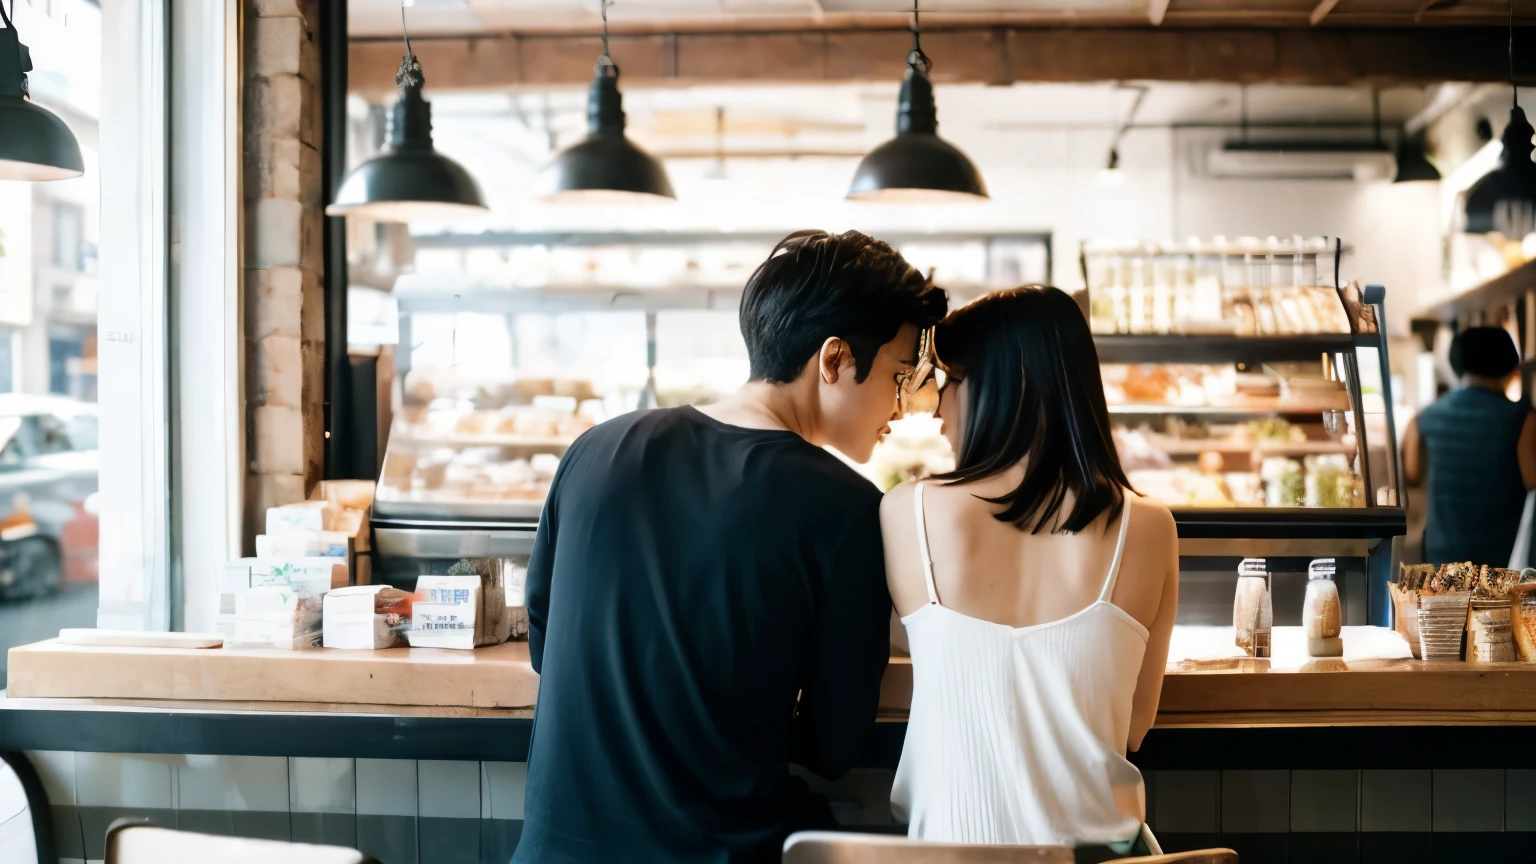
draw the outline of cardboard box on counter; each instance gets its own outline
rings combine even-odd
[[[443,576],[426,575],[419,578],[413,606],[409,642],[412,647],[431,647],[473,650],[479,642],[485,616],[483,612],[484,602],[480,577],[463,575]]]
[[[219,606],[215,618],[215,631],[227,637],[234,637],[240,596],[255,587],[272,586],[287,586],[304,593],[322,595],[333,588],[344,587],[348,584],[348,572],[344,561],[336,558],[297,558],[259,557],[238,559],[224,564],[219,573]]]
[[[323,603],[323,646],[327,648],[354,649],[380,649],[404,646],[407,642],[406,633],[412,624],[412,594],[384,585],[341,587],[326,594]]]
[[[297,590],[289,586],[266,585],[252,587],[237,596],[234,635],[227,643],[232,646],[291,649],[315,647],[320,644],[322,633],[322,596]]]

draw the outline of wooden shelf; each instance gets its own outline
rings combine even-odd
[[[1302,334],[1278,336],[1193,335],[1096,335],[1094,339],[1100,363],[1146,363],[1257,364],[1267,362],[1316,362],[1324,354],[1350,351],[1359,343],[1354,334]]]
[[[1357,451],[1355,447],[1332,441],[1309,441],[1300,443],[1278,442],[1238,442],[1225,440],[1173,439],[1165,438],[1148,438],[1148,445],[1172,457],[1195,456],[1208,451],[1223,453],[1249,453],[1256,452],[1266,455],[1288,456],[1329,455],[1333,454],[1354,455]]]
[[[1468,316],[1473,313],[1504,306],[1523,298],[1526,292],[1536,291],[1536,259],[1516,267],[1503,274],[1434,304],[1420,309],[1414,317],[1422,319],[1438,319],[1446,322]]]
[[[464,433],[418,434],[407,431],[402,433],[401,443],[422,446],[432,445],[462,447],[494,446],[535,450],[565,450],[574,442],[574,436],[549,436],[545,437],[527,436],[505,433]]]
[[[1347,404],[1327,406],[1322,405],[1278,404],[1270,406],[1254,406],[1250,405],[1234,406],[1183,406],[1160,404],[1127,403],[1108,405],[1110,415],[1181,416],[1202,416],[1247,418],[1279,415],[1292,416],[1316,416],[1328,410],[1349,411]]]

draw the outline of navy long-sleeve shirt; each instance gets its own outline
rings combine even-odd
[[[863,752],[888,655],[889,598],[885,584],[876,487],[831,455],[789,432],[753,430],[723,424],[689,407],[633,413],[602,424],[578,439],[562,461],[542,517],[527,579],[532,663],[542,676],[530,753],[524,824],[515,864],[574,862],[774,862],[786,834],[812,825],[805,787],[787,773],[791,760],[832,778],[845,772]]]

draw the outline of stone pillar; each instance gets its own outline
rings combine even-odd
[[[321,164],[321,90],[318,40],[319,0],[241,0],[245,3],[243,132],[245,232],[244,264],[245,416],[249,461],[245,497],[245,548],[249,555],[268,506],[302,500],[322,475],[324,456],[324,309],[323,222],[324,194]]]

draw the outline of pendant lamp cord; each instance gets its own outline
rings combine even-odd
[[[6,13],[3,3],[0,3],[0,19],[3,19],[4,23],[8,29],[16,30],[12,17],[14,14],[14,6],[15,0],[11,0],[10,7],[10,14]]]
[[[1373,130],[1376,146],[1380,147],[1384,147],[1381,131],[1380,94],[1378,88],[1372,87],[1372,106]]]
[[[615,64],[610,55],[608,9],[611,4],[611,0],[599,0],[601,9],[602,25],[602,52],[597,62],[597,67],[608,75],[616,77],[617,73]]]
[[[406,53],[395,76],[396,84],[403,89],[409,87],[421,88],[424,84],[424,76],[419,62],[414,54],[409,37],[406,19],[406,1],[402,0],[401,7],[402,33],[405,43]]]
[[[920,39],[920,21],[919,0],[913,0],[913,6],[911,26],[913,38],[912,48],[908,58],[909,66],[926,74],[931,68],[931,61],[921,48]]]
[[[1518,109],[1518,88],[1515,81],[1513,54],[1514,24],[1514,0],[1509,0],[1509,26],[1508,49],[1509,77],[1512,89],[1513,107]]]

